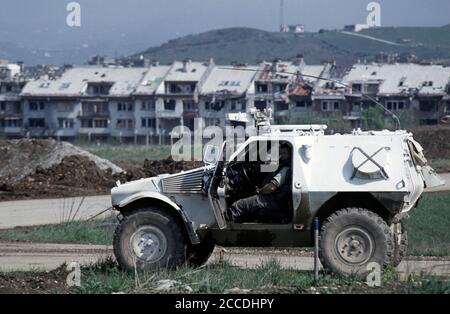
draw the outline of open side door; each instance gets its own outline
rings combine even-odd
[[[214,212],[219,229],[223,229],[227,227],[226,221],[224,215],[225,210],[222,205],[219,198],[217,190],[222,179],[224,162],[220,160],[217,164],[213,177],[208,193],[209,199]]]
[[[217,147],[207,147],[207,151],[205,155],[216,155],[211,160],[210,164],[215,163],[216,165],[208,191],[208,197],[216,219],[219,229],[223,229],[227,227],[226,221],[224,216],[225,210],[222,205],[218,194],[218,189],[223,176],[223,170],[224,166],[223,155],[225,146],[224,142],[218,155],[217,153],[218,149]],[[205,156],[204,159],[210,159]]]

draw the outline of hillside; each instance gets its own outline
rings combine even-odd
[[[374,55],[380,52],[412,52],[421,58],[446,61],[450,60],[450,25],[441,27],[389,27],[366,30],[356,36],[336,31],[328,31],[317,33],[296,34],[272,32],[248,28],[231,28],[211,31],[171,40],[158,47],[153,47],[138,54],[163,63],[169,63],[174,60],[189,58],[196,60],[206,60],[213,56],[217,63],[229,63],[233,62],[246,63],[255,63],[262,60],[271,60],[276,58],[285,59],[293,58],[302,53],[307,63],[313,64],[328,60],[336,60],[339,65],[346,66],[353,63],[359,59],[372,59]]]

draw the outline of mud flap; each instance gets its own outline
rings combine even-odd
[[[421,167],[421,171],[424,182],[426,188],[431,188],[441,186],[445,184],[445,181],[437,174],[435,170],[428,165],[427,160],[424,155],[422,146],[416,141],[412,139],[408,139],[408,144],[413,160],[415,164]]]
[[[424,179],[426,189],[427,188],[431,188],[441,186],[445,184],[445,181],[438,175],[434,169],[427,165],[420,168]]]

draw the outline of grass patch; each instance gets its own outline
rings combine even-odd
[[[436,172],[441,173],[450,172],[450,159],[433,159],[435,160],[431,160],[430,165]]]
[[[142,161],[146,159],[151,160],[164,160],[168,158],[172,155],[172,145],[151,145],[147,146],[143,145],[133,145],[102,143],[98,145],[90,144],[77,144],[82,148],[102,158],[112,161],[120,160],[121,161]],[[188,160],[192,160],[194,158],[201,159],[203,155],[203,146],[199,145],[192,145],[190,157]],[[176,152],[175,150],[173,158],[181,158],[183,152]]]
[[[146,159],[153,160],[162,160],[166,159],[170,156],[171,152],[171,145],[151,145],[147,146],[143,145],[123,145],[103,144],[103,143],[98,145],[88,144],[80,144],[79,146],[84,149],[102,158],[109,160],[139,161],[142,161]]]
[[[3,239],[27,241],[34,242],[57,243],[97,244],[103,244],[110,245],[112,242],[115,226],[117,222],[116,217],[89,221],[77,221],[60,224],[45,225],[32,227],[22,227],[6,230],[0,230],[0,238]]]
[[[450,193],[446,192],[444,193],[435,193],[425,194],[419,203],[419,206],[411,211],[410,219],[405,220],[405,226],[408,231],[409,243],[408,249],[409,255],[423,255],[446,256],[450,256]]]
[[[365,276],[345,275],[333,275],[323,272],[319,273],[319,281],[315,281],[313,272],[282,269],[277,261],[273,260],[264,263],[255,269],[243,269],[233,266],[226,262],[211,264],[198,269],[194,269],[186,267],[171,271],[164,270],[148,272],[128,272],[119,270],[114,260],[108,259],[101,262],[81,268],[81,286],[69,288],[65,283],[68,272],[64,265],[51,272],[19,272],[0,274],[0,287],[7,287],[5,291],[9,293],[62,293],[85,294],[134,293],[249,293],[255,294],[276,293],[346,294],[377,293],[430,293],[437,294],[450,293],[450,280],[443,278],[413,275],[405,281],[400,281],[399,276],[394,270],[389,269],[384,272],[381,287],[369,287],[365,282]],[[161,287],[162,281],[171,284],[164,289]]]
[[[312,292],[311,287],[316,286],[313,273],[290,270],[283,270],[277,261],[269,261],[252,270],[246,270],[235,267],[226,262],[206,266],[197,270],[186,267],[173,271],[142,272],[137,274],[130,272],[123,272],[118,269],[115,263],[109,261],[82,269],[83,282],[80,288],[73,289],[75,293],[104,293],[121,292],[158,292],[162,293],[167,292],[221,293],[234,292],[264,291],[282,293],[291,293]],[[342,292],[351,293],[354,289],[354,281],[359,279],[354,276],[333,276],[324,274],[317,285],[325,288],[324,292]],[[158,290],[161,280],[172,280],[176,282],[170,290]],[[338,291],[343,285],[345,289]]]
[[[119,292],[134,293],[283,293],[375,293],[450,293],[450,281],[441,278],[427,277],[411,277],[405,282],[399,282],[398,277],[393,273],[388,274],[383,277],[382,287],[370,287],[365,284],[365,277],[361,276],[320,274],[319,281],[315,282],[313,272],[281,269],[280,265],[275,260],[264,263],[255,269],[246,270],[235,267],[227,263],[212,264],[199,269],[183,268],[173,271],[160,271],[144,273],[121,272],[111,260],[102,263],[88,267],[82,268],[82,276],[81,287],[73,289],[71,293],[115,293]],[[173,280],[173,286],[167,290],[158,288],[162,281]]]

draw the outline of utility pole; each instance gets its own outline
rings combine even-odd
[[[284,0],[280,0],[280,31],[283,32],[284,32]]]

